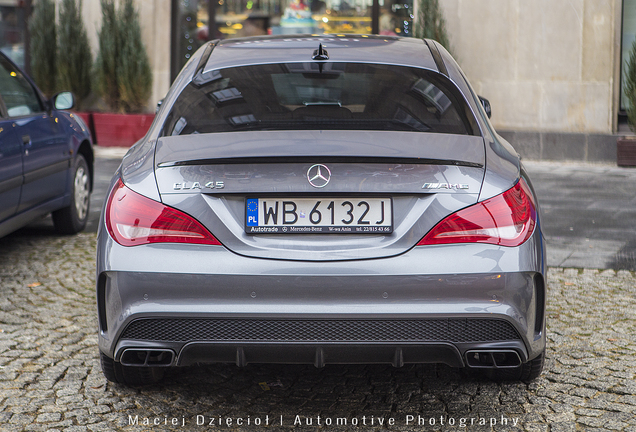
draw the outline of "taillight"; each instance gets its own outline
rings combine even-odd
[[[221,244],[207,229],[192,217],[180,211],[145,197],[127,188],[120,179],[111,192],[107,203],[105,219],[106,225],[111,236],[116,242],[124,246],[132,246],[158,242],[185,243],[216,245]]]
[[[505,246],[519,246],[531,236],[536,222],[536,206],[532,195],[527,184],[522,178],[515,186],[503,193],[494,197],[461,210],[447,217],[439,223],[420,241],[417,245],[428,245],[458,243],[487,243]]]

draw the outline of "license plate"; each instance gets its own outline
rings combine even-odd
[[[246,202],[246,234],[267,233],[294,234],[299,233],[385,233],[391,233],[393,229],[392,199],[388,198],[248,198]]]

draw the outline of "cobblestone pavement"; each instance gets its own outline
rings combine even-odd
[[[549,344],[546,369],[541,378],[528,385],[520,383],[495,383],[442,366],[422,365],[395,369],[389,366],[329,366],[319,370],[311,366],[251,365],[243,369],[230,365],[195,367],[171,371],[160,385],[133,389],[107,383],[101,373],[97,353],[96,318],[93,295],[95,234],[83,234],[73,237],[59,237],[45,231],[35,235],[23,230],[0,240],[0,431],[220,430],[243,431],[274,430],[398,431],[471,430],[573,431],[598,430],[636,431],[636,324],[636,276],[628,271],[551,269],[549,273]]]

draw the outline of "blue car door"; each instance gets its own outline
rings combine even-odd
[[[17,137],[13,121],[6,118],[6,111],[0,98],[0,223],[15,214],[19,203],[21,188],[23,180],[22,171],[22,149]]]
[[[68,190],[68,178],[71,161],[70,144],[59,123],[55,111],[47,112],[36,90],[17,68],[4,58],[0,57],[0,94],[5,102],[7,116],[15,125],[15,133],[22,150],[23,174],[24,178],[18,212],[29,209],[53,199],[63,197]]]

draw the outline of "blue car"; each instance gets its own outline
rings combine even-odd
[[[0,53],[0,236],[4,236],[42,216],[51,213],[56,231],[63,234],[73,234],[83,230],[86,225],[93,182],[93,151],[89,130],[79,117],[63,110],[71,109],[74,104],[73,94],[64,91],[49,99],[45,98],[32,80],[4,55]]]

